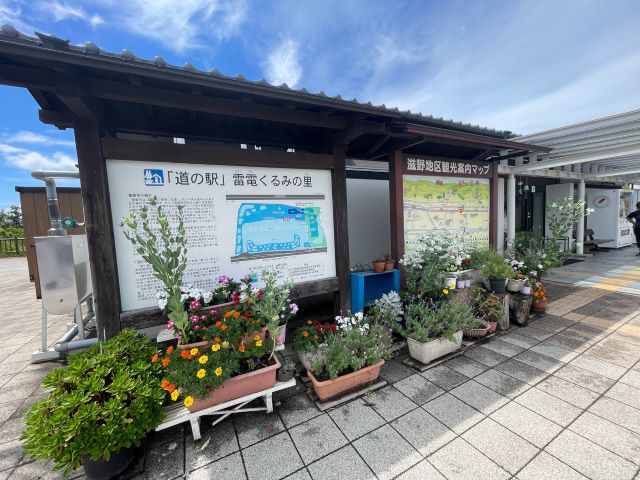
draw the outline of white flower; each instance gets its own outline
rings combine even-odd
[[[160,310],[164,310],[167,305],[167,299],[165,298],[162,298],[158,299],[158,306]]]
[[[203,292],[202,297],[203,302],[206,303],[210,303],[213,297],[213,293],[210,291],[205,291],[207,292]]]
[[[189,299],[189,295],[185,293],[181,294],[181,302],[184,302],[188,297]]]
[[[540,271],[541,270],[543,269],[543,266],[540,264],[538,264],[537,267]]]

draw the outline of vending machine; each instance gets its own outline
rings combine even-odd
[[[635,209],[633,202],[633,191],[625,192],[621,189],[598,189],[586,188],[586,198],[587,208],[592,208],[593,212],[587,217],[587,228],[593,230],[595,239],[611,239],[613,241],[599,245],[606,248],[619,248],[633,244],[635,240],[630,222],[626,219],[626,215]]]

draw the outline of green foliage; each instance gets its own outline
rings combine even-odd
[[[332,335],[336,332],[336,328],[335,324],[327,323],[322,324],[316,321],[308,320],[304,324],[295,331],[294,340],[294,347],[297,352],[314,352],[318,350],[319,345],[326,343],[326,337]]]
[[[500,253],[494,250],[489,250],[484,257],[484,262],[481,268],[481,274],[486,279],[506,279],[513,278],[514,274],[513,267],[508,264]]]
[[[392,353],[392,342],[391,337],[380,324],[363,324],[363,328],[352,328],[348,330],[340,330],[334,335],[326,336],[326,345],[322,349],[324,360],[313,365],[313,373],[316,378],[321,381],[338,377],[361,369],[374,364],[385,358],[389,358]]]
[[[154,196],[138,213],[132,213],[122,219],[121,226],[125,237],[134,247],[137,253],[152,267],[154,276],[163,283],[167,297],[167,303],[168,317],[178,330],[184,333],[188,325],[188,315],[183,306],[181,287],[185,270],[187,265],[187,243],[184,222],[183,206],[177,205],[178,223],[176,233],[172,233],[168,218]],[[149,207],[153,207],[156,222],[159,229],[159,235],[154,231]]]
[[[474,318],[474,314],[470,307],[453,302],[445,301],[437,303],[427,302],[421,302],[410,304],[405,307],[405,326],[397,326],[396,329],[403,337],[411,338],[421,343],[425,343],[435,339],[444,338],[453,341],[453,335],[464,327],[468,322]]]
[[[474,317],[468,320],[464,327],[465,330],[470,329],[484,329],[488,327],[488,326],[485,320],[483,320]]]
[[[499,297],[492,293],[488,292],[482,288],[476,288],[474,298],[474,310],[477,316],[488,322],[497,322],[501,320],[503,315],[503,307],[502,302]]]
[[[528,232],[519,232],[516,237],[515,245],[511,246],[511,250],[509,256],[516,259],[523,264],[519,270],[528,277],[532,282],[541,277],[549,270],[562,264],[562,257],[558,243],[554,241],[547,241],[542,237],[537,237]]]
[[[68,366],[50,371],[42,385],[50,391],[49,397],[31,406],[26,415],[26,430],[23,435],[24,445],[27,451],[34,459],[41,460],[52,459],[56,469],[63,469],[65,474],[81,465],[83,457],[88,454],[93,460],[108,459],[111,454],[140,443],[144,437],[162,421],[165,393],[158,387],[162,372],[160,364],[149,363],[150,358],[157,353],[157,346],[144,336],[128,328],[103,345],[95,345],[85,352],[71,355],[68,360]]]
[[[4,209],[0,210],[0,228],[9,229],[22,229],[23,225],[22,214],[20,206],[14,204],[10,206],[9,210],[5,211]]]

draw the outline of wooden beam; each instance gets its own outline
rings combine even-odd
[[[66,111],[48,110],[39,110],[38,114],[41,122],[47,124],[54,125],[59,128],[73,128],[74,124],[74,117],[70,113]]]
[[[98,338],[103,340],[111,338],[120,331],[120,297],[113,227],[112,222],[106,165],[102,152],[99,127],[96,121],[78,121],[74,126],[85,219],[85,225],[93,286],[93,293],[96,315]]]
[[[423,143],[429,141],[423,137],[417,136],[419,137],[413,137],[407,140],[389,146],[382,150],[375,153],[367,159],[374,160],[381,157],[386,156],[395,151],[401,151]]]
[[[511,153],[494,157],[491,158],[492,161],[499,161],[506,160],[522,156],[528,155],[529,152],[526,150],[515,150],[517,151]]]
[[[51,103],[43,91],[35,89],[29,89],[29,91],[32,96],[37,102],[41,109],[46,110],[52,109]]]
[[[391,138],[391,134],[385,134],[380,137],[370,148],[367,152],[365,156],[369,157],[375,153],[377,151]]]
[[[66,95],[60,94],[56,96],[78,119],[85,120],[91,120],[96,121],[98,116],[96,112],[97,111],[97,107],[95,103],[81,95]]]
[[[334,297],[334,310],[336,314],[347,314],[351,307],[351,300],[348,229],[347,199],[346,176],[346,145],[333,145],[333,156],[334,166],[332,174],[332,194],[334,226],[336,273],[340,283],[340,291]]]
[[[392,255],[398,262],[404,254],[404,220],[403,187],[403,154],[401,150],[396,150],[388,154],[389,168],[389,188],[390,208],[391,242]]]

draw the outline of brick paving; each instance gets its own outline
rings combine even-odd
[[[607,259],[609,271],[599,271],[605,281],[582,284],[568,280],[549,284],[550,303],[547,314],[533,318],[527,327],[514,328],[506,334],[475,345],[460,356],[422,373],[401,364],[402,355],[386,362],[381,375],[390,385],[324,413],[317,409],[301,385],[278,396],[274,413],[267,415],[261,413],[237,415],[212,428],[203,421],[202,440],[194,443],[188,427],[181,426],[151,435],[129,477],[139,479],[206,479],[222,477],[237,479],[445,479],[640,479],[640,303],[627,283],[630,269],[625,263],[615,264],[613,255]],[[28,356],[38,341],[39,308],[25,282],[7,277],[20,273],[19,260],[0,264],[5,333],[0,346],[2,381],[16,386],[8,393],[0,389],[0,479],[60,478],[47,465],[26,459],[19,445],[20,419],[26,405],[44,394],[37,383],[51,365],[29,365]],[[631,263],[618,253],[619,262]],[[58,330],[66,321],[53,324]]]

